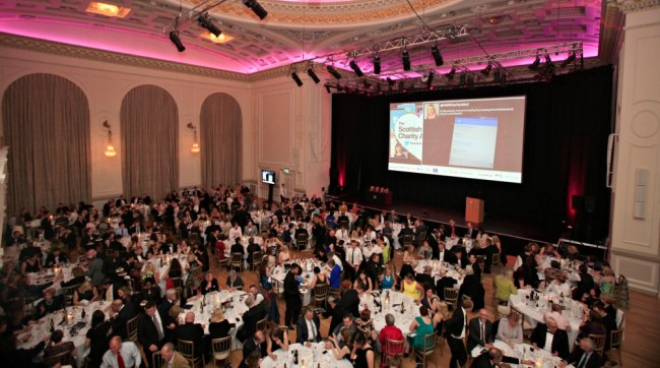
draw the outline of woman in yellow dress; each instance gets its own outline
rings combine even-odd
[[[421,299],[424,294],[424,290],[422,285],[417,282],[414,278],[412,273],[407,273],[404,279],[401,284],[401,292],[405,295],[410,297],[417,301],[421,300]]]

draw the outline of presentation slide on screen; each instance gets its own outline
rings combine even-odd
[[[389,170],[516,183],[522,183],[522,166],[525,110],[525,95],[513,97],[415,102],[411,103],[394,103],[390,105],[390,125]]]

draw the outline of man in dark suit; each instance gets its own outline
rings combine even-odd
[[[205,350],[204,341],[204,330],[201,325],[195,323],[195,316],[194,312],[187,312],[185,318],[185,323],[176,327],[175,334],[178,339],[183,340],[192,341],[194,345],[194,357],[200,357]]]
[[[477,261],[477,256],[473,254],[471,254],[468,259],[469,266],[470,265],[471,265],[474,272],[474,274],[480,281],[481,279],[482,271]]]
[[[293,324],[298,318],[302,304],[300,293],[298,287],[298,278],[301,272],[300,266],[294,264],[285,277],[283,286],[284,290],[284,297],[286,302],[285,325],[289,327],[289,329],[293,329]]]
[[[489,315],[487,309],[481,309],[479,312],[479,316],[472,319],[469,323],[469,335],[467,343],[467,349],[470,353],[478,344],[486,349],[490,349],[494,340],[494,335],[492,329],[492,324],[489,320]]]
[[[473,228],[473,226],[471,222],[469,222],[468,221],[467,226],[464,236],[465,237],[473,239],[476,238],[478,232],[477,230]]]
[[[350,315],[356,318],[359,316],[359,307],[360,299],[357,291],[351,288],[351,283],[347,280],[343,280],[342,287],[345,291],[341,294],[341,298],[337,303],[332,311],[332,318],[329,331],[333,331],[337,326],[341,324],[344,317]]]
[[[306,344],[310,347],[313,342],[321,342],[320,329],[320,320],[318,316],[314,314],[313,310],[310,308],[306,308],[304,315],[299,318],[297,324],[297,342],[301,344]]]
[[[243,356],[246,357],[250,355],[254,350],[259,350],[263,359],[267,354],[267,345],[265,337],[263,331],[257,330],[254,334],[247,339],[243,345]]]
[[[249,308],[247,312],[244,313],[243,318],[244,325],[237,333],[237,337],[242,343],[251,336],[257,331],[257,322],[261,320],[266,317],[267,313],[262,303],[256,304],[255,300],[252,296],[248,296],[245,301],[245,305]]]
[[[449,368],[456,368],[458,363],[462,368],[465,364],[468,357],[465,345],[463,341],[466,333],[467,325],[467,313],[471,310],[473,305],[471,300],[466,299],[458,309],[457,307],[451,318],[447,322],[446,329],[447,337],[447,341],[451,354]]]
[[[563,359],[567,359],[569,354],[569,347],[568,336],[566,331],[558,329],[556,320],[547,317],[546,324],[539,323],[532,332],[531,341],[534,347],[538,349],[543,349],[550,352],[555,356],[558,356]],[[548,339],[552,339],[552,341],[547,341]]]
[[[153,354],[161,348],[165,341],[165,330],[163,324],[162,319],[153,302],[148,302],[144,307],[145,311],[138,321],[138,341],[142,346],[145,354],[149,362],[153,364]]]
[[[444,290],[450,288],[454,288],[457,282],[457,280],[453,278],[447,276],[447,270],[443,268],[439,272],[440,277],[436,283],[436,293],[439,298],[443,300],[445,299]]]
[[[498,367],[502,363],[503,353],[500,349],[494,348],[490,348],[488,352],[482,354],[476,358],[471,364],[471,368],[489,368]]]
[[[136,314],[134,306],[130,303],[125,305],[122,299],[115,299],[112,303],[110,307],[113,312],[116,313],[114,318],[111,319],[111,323],[113,332],[113,335],[119,335],[123,340],[127,339],[128,334],[127,327],[127,323],[130,319],[134,318]]]
[[[581,348],[575,348],[571,354],[564,360],[560,363],[560,367],[564,367],[568,364],[570,364],[577,368],[599,368],[602,364],[602,358],[598,353],[594,351],[594,341],[588,337],[580,339],[579,346]]]

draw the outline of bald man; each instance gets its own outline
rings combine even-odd
[[[198,323],[195,323],[195,314],[191,312],[186,313],[184,322],[175,328],[175,337],[182,340],[192,341],[194,344],[194,353],[195,357],[199,357],[202,353],[206,351],[204,339],[204,326]]]
[[[102,368],[136,368],[140,366],[141,362],[141,356],[137,347],[134,343],[129,341],[123,342],[119,336],[115,336],[110,341],[109,346],[109,350],[103,355],[102,362],[100,366]]]
[[[557,356],[563,359],[567,359],[569,352],[569,347],[568,336],[566,331],[559,329],[556,321],[552,318],[547,318],[545,324],[539,323],[534,329],[531,337],[531,341],[534,347],[538,349],[542,349],[552,353],[553,356]]]

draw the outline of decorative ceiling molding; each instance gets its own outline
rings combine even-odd
[[[10,48],[80,59],[135,67],[194,75],[198,76],[246,82],[252,82],[287,75],[291,69],[288,65],[250,74],[245,74],[166,61],[82,47],[24,37],[0,33],[0,47]]]
[[[636,12],[644,11],[654,9],[660,7],[660,0],[607,0],[607,7],[616,7],[625,14]]]
[[[328,24],[351,24],[378,21],[399,17],[414,17],[407,2],[403,1],[383,0],[323,2],[316,3],[268,0],[259,1],[269,13],[268,18],[269,24],[303,25],[310,26]],[[233,1],[222,4],[211,12],[214,14],[252,20],[259,19],[239,1]],[[435,10],[453,2],[449,0],[410,0],[413,7],[418,11],[430,11]],[[193,6],[200,4],[204,0],[186,0],[187,3]]]

